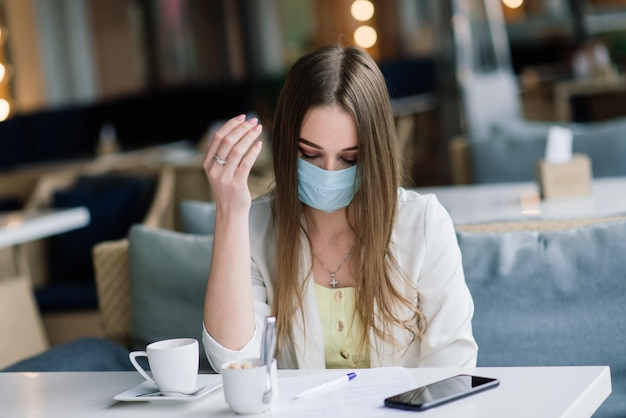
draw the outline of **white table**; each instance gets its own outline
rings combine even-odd
[[[78,208],[56,209],[44,209],[33,211],[22,211],[0,212],[0,248],[13,246],[22,243],[36,240],[65,232],[88,225],[90,219],[90,215],[88,209],[84,207],[76,207]]]
[[[592,193],[587,196],[546,200],[540,200],[538,185],[533,182],[484,184],[442,187],[418,188],[417,191],[424,194],[431,193],[435,194],[444,207],[448,210],[455,224],[465,224],[500,221],[508,221],[550,219],[567,219],[610,216],[618,214],[626,214],[626,177],[613,177],[609,178],[594,178],[592,184]]]
[[[417,387],[460,373],[468,373],[499,378],[501,382],[499,387],[431,410],[420,415],[414,412],[399,413],[403,416],[454,417],[458,416],[487,418],[518,417],[590,417],[611,393],[611,381],[609,368],[605,366],[584,367],[496,368],[461,369],[409,369]],[[162,417],[227,417],[234,416],[225,403],[222,390],[219,389],[203,398],[189,403],[163,404],[140,402],[115,402],[112,397],[142,382],[142,378],[135,372],[61,372],[56,373],[0,373],[0,415],[10,417]],[[278,379],[307,374],[336,373],[328,370],[312,371],[280,370]],[[215,382],[219,375],[201,375]]]

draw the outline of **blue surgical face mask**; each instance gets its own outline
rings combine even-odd
[[[305,161],[301,158],[298,158],[298,196],[300,201],[313,208],[329,213],[348,206],[351,202],[358,187],[358,183],[356,179],[356,166],[336,171],[331,171],[325,170]]]

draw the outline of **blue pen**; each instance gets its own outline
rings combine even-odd
[[[346,383],[356,378],[359,373],[351,372],[336,379],[327,382],[304,391],[296,395],[294,399],[298,399],[306,397],[317,394],[323,392],[343,383]]]

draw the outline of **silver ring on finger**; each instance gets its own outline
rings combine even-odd
[[[214,156],[215,161],[219,164],[221,165],[225,165],[227,161],[228,160],[220,158],[216,153]]]

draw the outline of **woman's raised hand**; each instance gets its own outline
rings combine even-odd
[[[228,211],[237,210],[248,210],[251,203],[251,198],[248,186],[248,179],[252,166],[261,152],[262,142],[257,140],[262,131],[262,126],[256,117],[246,120],[246,116],[242,114],[228,121],[214,133],[203,162],[204,169],[214,193],[217,205]]]
[[[249,341],[255,330],[254,303],[252,299],[250,260],[250,244],[248,220],[251,203],[251,197],[248,185],[248,179],[253,165],[260,153],[262,145],[258,138],[263,129],[256,117],[247,120],[244,114],[231,119],[216,131],[212,138],[203,161],[203,166],[213,191],[216,205],[215,236],[219,238],[214,241],[207,284],[204,320],[207,330],[214,339],[227,348],[239,349]]]

